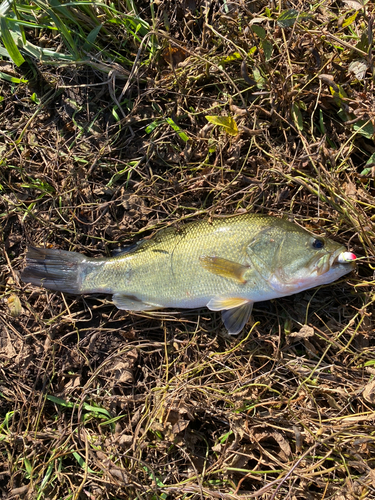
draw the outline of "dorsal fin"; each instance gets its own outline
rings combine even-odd
[[[113,257],[117,257],[123,254],[131,253],[139,248],[139,246],[142,242],[143,240],[140,241],[123,247],[119,247],[112,250],[112,252],[111,252]]]
[[[176,236],[180,231],[173,226],[169,226],[159,230],[150,238],[146,238],[142,239],[135,243],[130,244],[125,246],[113,249],[111,253],[113,257],[119,257],[119,256],[137,252],[145,245],[148,245],[148,248],[156,246],[165,241]]]

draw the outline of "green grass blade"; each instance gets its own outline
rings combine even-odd
[[[89,467],[87,465],[85,461],[80,455],[78,452],[72,452],[72,454],[79,464],[83,470],[87,470],[89,472],[93,474],[96,474],[96,472]]]
[[[103,26],[101,23],[100,25],[96,26],[88,35],[86,39],[86,41],[83,46],[83,51],[85,51],[87,52],[93,48],[95,41],[99,33]]]
[[[189,138],[185,132],[183,132],[181,128],[174,122],[172,118],[168,117],[167,116],[166,120],[173,130],[176,131],[180,138],[185,142],[186,142],[190,139]]]
[[[11,83],[18,84],[23,83],[27,83],[27,80],[21,78],[15,77],[12,76],[0,71],[0,79],[7,81]]]
[[[6,16],[9,11],[11,10],[13,2],[9,0],[5,0],[1,3],[0,8],[0,16]]]
[[[21,66],[25,61],[18,48],[8,27],[7,22],[5,17],[0,17],[0,23],[1,37],[5,47],[8,52],[11,59],[16,66]]]

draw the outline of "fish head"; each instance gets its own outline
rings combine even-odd
[[[288,295],[320,285],[332,282],[354,269],[356,257],[353,253],[346,251],[345,247],[330,239],[313,235],[299,226],[281,220],[282,224],[278,227],[269,230],[255,241],[250,244],[247,250],[250,261],[271,287],[281,295]]]

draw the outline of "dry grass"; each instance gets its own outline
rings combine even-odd
[[[374,373],[375,344],[373,340],[375,183],[373,25],[373,2],[361,8],[359,2],[236,2],[187,0],[151,2],[108,2],[83,4],[18,0],[14,3],[18,18],[30,24],[17,24],[12,10],[5,11],[0,29],[4,46],[1,63],[0,200],[1,233],[0,390],[0,490],[3,498],[54,499],[294,499],[347,500],[375,498]],[[105,297],[72,297],[31,287],[19,281],[26,248],[29,243],[79,251],[91,256],[109,255],[112,249],[150,234],[157,228],[215,214],[229,214],[246,210],[287,216],[317,233],[330,235],[362,256],[356,272],[332,285],[256,306],[251,324],[238,339],[226,337],[219,317],[207,310],[137,314],[117,310]],[[206,116],[233,117],[240,130],[234,135],[208,122]],[[15,36],[24,64],[6,35]]]

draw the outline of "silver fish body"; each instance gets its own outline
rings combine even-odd
[[[230,334],[236,334],[240,332],[250,317],[253,303],[293,294],[318,285],[330,283],[353,269],[355,257],[342,246],[328,239],[316,237],[299,226],[283,219],[257,214],[243,214],[237,216],[192,222],[180,227],[161,230],[150,239],[142,241],[116,257],[93,259],[74,252],[37,248],[30,248],[27,255],[27,266],[21,275],[24,281],[50,289],[76,294],[97,293],[110,293],[117,308],[133,311],[140,311],[164,308],[195,308],[205,306],[212,310],[220,310],[226,327]]]

